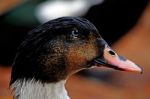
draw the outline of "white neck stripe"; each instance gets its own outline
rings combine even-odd
[[[66,91],[65,86],[64,86],[66,81],[64,80],[60,81],[56,83],[46,83],[44,84],[39,81],[35,81],[34,79],[30,80],[18,80],[14,82],[11,86],[12,89],[14,94],[15,99],[69,99],[69,98]]]

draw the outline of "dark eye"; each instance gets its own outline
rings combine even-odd
[[[78,38],[78,36],[79,34],[77,29],[73,30],[72,29],[71,36],[74,38]]]

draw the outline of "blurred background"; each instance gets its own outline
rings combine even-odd
[[[11,93],[9,89],[9,83],[11,70],[11,66],[18,46],[23,40],[28,31],[41,24],[49,20],[64,16],[77,16],[86,18],[92,22],[98,29],[103,38],[111,45],[116,52],[132,60],[136,63],[140,65],[144,70],[144,74],[137,74],[122,72],[110,69],[98,69],[86,70],[82,71],[75,75],[70,78],[66,85],[71,99],[150,99],[150,4],[149,0],[0,0],[0,99],[12,99]]]

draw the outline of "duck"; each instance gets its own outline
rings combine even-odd
[[[97,29],[91,22],[84,18],[76,17],[63,17],[51,20],[41,25],[30,31],[18,48],[14,61],[12,65],[12,70],[10,83],[10,87],[12,91],[14,99],[70,99],[67,92],[65,88],[65,84],[68,78],[75,73],[84,69],[96,68],[97,67],[99,68],[104,67],[111,68],[122,71],[126,71],[142,73],[142,69],[137,65],[131,61],[122,56],[118,55],[107,43],[102,37]]]

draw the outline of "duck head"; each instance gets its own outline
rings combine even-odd
[[[30,31],[23,43],[22,43],[18,49],[18,51],[16,57],[14,61],[12,72],[12,76],[11,83],[12,83],[18,79],[30,79],[35,78],[33,79],[39,80],[43,82],[57,82],[57,81],[65,79],[70,75],[80,70],[85,69],[91,68],[95,66],[99,67],[103,66],[116,69],[119,70],[125,71],[142,72],[141,68],[140,68],[135,64],[129,60],[121,56],[117,55],[117,53],[111,49],[105,41],[100,35],[98,31],[94,25],[92,23],[85,19],[81,18],[67,17],[62,17],[64,18],[60,18],[53,20],[52,20]]]

